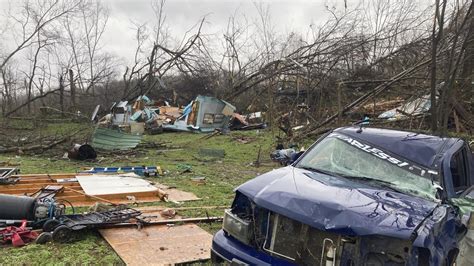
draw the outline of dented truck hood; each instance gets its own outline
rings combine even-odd
[[[416,228],[432,211],[437,205],[436,203],[420,198],[370,186],[362,183],[317,173],[302,169],[289,166],[269,172],[243,184],[237,190],[251,199],[257,205],[306,224],[318,229],[345,235],[357,236],[380,235],[405,239],[409,239]]]

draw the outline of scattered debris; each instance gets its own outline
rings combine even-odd
[[[300,150],[302,151],[297,151],[294,146],[290,147],[291,148],[284,149],[282,145],[278,145],[280,146],[274,151],[270,154],[270,159],[271,157],[272,161],[277,162],[284,166],[290,164],[296,160],[304,151],[304,149]]]
[[[226,128],[236,108],[228,102],[212,97],[198,95],[196,99],[187,105],[183,110],[181,116],[172,123],[162,125],[163,129],[174,131],[181,131],[206,132],[204,133],[212,132],[216,129],[221,129]]]
[[[121,101],[113,104],[110,110],[110,113],[101,118],[98,123],[100,126],[107,127],[117,127],[125,132],[142,134],[146,131],[150,134],[162,133],[162,125],[172,123],[179,117],[181,116],[181,109],[178,107],[170,107],[167,101],[153,101],[145,95],[140,95],[132,105],[127,101]]]
[[[87,144],[81,144],[83,145],[78,144],[74,144],[74,145],[68,153],[68,157],[69,159],[82,160],[93,160],[97,158],[97,154],[93,147],[91,145]]]
[[[18,182],[14,184],[6,186],[0,186],[0,194],[15,195],[32,195],[50,186],[56,186],[60,185],[64,187],[64,190],[57,192],[54,198],[58,202],[64,202],[66,200],[75,206],[93,206],[97,201],[117,204],[122,204],[146,202],[167,201],[179,201],[200,200],[192,193],[186,192],[159,184],[152,186],[150,190],[154,187],[159,189],[157,190],[141,192],[130,192],[129,186],[123,187],[124,193],[118,194],[90,195],[85,192],[78,181],[78,177],[91,175],[86,173],[68,173],[64,174],[31,174],[13,175],[12,178],[18,178]],[[145,181],[138,178],[138,180]]]
[[[126,166],[122,167],[94,167],[80,172],[83,173],[88,173],[92,174],[99,173],[133,173],[140,176],[150,177],[151,176],[163,175],[163,172],[160,166]]]
[[[37,238],[38,234],[34,231],[31,230],[26,227],[28,221],[24,220],[23,220],[20,227],[10,226],[9,226],[4,229],[0,230],[0,241],[3,245],[4,244],[11,242],[14,247],[20,247],[26,245],[26,243],[34,241]]]
[[[237,113],[233,113],[232,119],[230,123],[230,129],[233,130],[244,130],[263,129],[267,127],[267,125],[263,120],[263,113],[261,112],[254,112],[256,113],[251,113],[244,116]]]
[[[88,228],[103,228],[109,226],[131,221],[141,215],[141,211],[126,207],[122,205],[102,212],[91,212],[83,214],[77,214],[63,215],[55,217],[46,221],[43,226],[43,232],[52,232],[52,240],[61,243],[67,243],[75,240],[75,232]]]
[[[163,217],[167,219],[171,219],[175,218],[175,217],[177,213],[174,209],[170,209],[168,208],[166,209],[165,209],[161,211],[160,210],[160,215]]]
[[[17,182],[18,182],[18,178],[14,178],[10,176],[19,174],[19,169],[15,168],[0,168],[0,185],[13,184]]]
[[[396,120],[404,119],[404,118],[417,116],[422,115],[426,113],[430,110],[431,104],[430,95],[424,95],[419,98],[409,101],[397,107],[384,112],[377,117],[381,119]]]
[[[192,166],[188,164],[177,164],[176,166],[179,171],[180,174],[192,172]]]
[[[191,181],[195,183],[196,184],[201,185],[206,184],[206,178],[204,177],[194,177],[190,179],[192,180]]]
[[[241,137],[235,137],[234,140],[240,143],[245,144],[255,141],[255,138],[243,136],[239,136]]]
[[[200,200],[200,198],[198,197],[193,193],[180,190],[175,188],[160,184],[156,184],[155,186],[159,188],[161,190],[166,193],[167,197],[166,200],[170,202],[178,202],[191,201]]]

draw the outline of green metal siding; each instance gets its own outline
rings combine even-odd
[[[96,128],[92,138],[92,142],[91,145],[95,148],[109,150],[126,150],[134,148],[141,142],[142,135],[137,135],[121,132],[120,131],[106,128]]]

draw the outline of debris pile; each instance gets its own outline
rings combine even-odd
[[[16,182],[0,185],[0,243],[20,247],[31,243],[44,244],[48,242],[69,243],[81,239],[83,229],[98,229],[123,260],[132,264],[138,261],[130,254],[142,254],[139,260],[143,263],[157,262],[154,255],[157,249],[165,256],[160,256],[160,261],[168,263],[181,263],[210,259],[210,244],[213,236],[192,223],[222,221],[222,217],[182,217],[177,210],[222,208],[226,206],[200,207],[166,208],[154,206],[150,207],[132,208],[125,204],[146,202],[169,201],[174,202],[199,199],[193,194],[153,183],[139,177],[139,175],[146,177],[164,175],[159,166],[136,166],[132,167],[93,167],[76,174],[42,174],[20,175],[16,168],[2,168],[2,178],[15,178]],[[76,213],[74,207],[91,206],[88,212]],[[185,253],[177,256],[178,250],[186,243],[189,247]],[[127,248],[117,242],[120,239],[128,239]],[[137,243],[145,243],[150,247],[146,249]],[[160,239],[159,247],[151,244]],[[71,209],[66,212],[67,206]]]
[[[256,113],[251,113],[246,115],[242,115],[237,113],[234,113],[231,121],[230,129],[235,130],[242,130],[263,129],[267,127],[267,125],[263,119],[263,113],[261,112],[254,112]]]
[[[211,132],[217,129],[226,129],[230,120],[236,109],[234,106],[227,102],[213,97],[205,96],[196,96],[196,99],[191,102],[182,110],[182,114],[172,123],[164,124],[163,127],[164,130],[177,131],[200,132],[206,133]]]
[[[110,109],[110,113],[99,119],[97,124],[99,128],[110,128],[118,130],[122,132],[133,134],[156,134],[165,131],[179,131],[208,133],[217,130],[225,130],[229,129],[240,130],[247,130],[261,128],[265,128],[266,125],[263,120],[263,112],[257,112],[245,115],[241,115],[235,112],[236,108],[231,104],[223,100],[214,97],[198,95],[197,97],[184,107],[178,107],[170,106],[167,101],[154,101],[144,95],[137,98],[132,105],[127,101],[121,101],[113,104]],[[99,107],[98,106],[92,119],[95,120]]]

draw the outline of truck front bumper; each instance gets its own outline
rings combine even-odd
[[[288,261],[275,257],[273,257],[250,246],[246,245],[227,234],[222,229],[214,235],[211,252],[211,259],[213,263],[218,263],[227,262],[233,265],[295,265]]]

